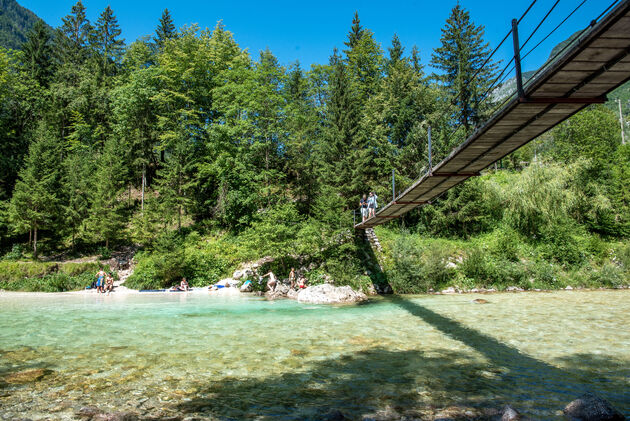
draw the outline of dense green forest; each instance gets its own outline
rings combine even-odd
[[[18,4],[16,0],[0,0],[0,46],[10,49],[19,49],[23,43],[27,40],[28,33],[36,22],[40,20],[34,13]]]
[[[384,238],[384,254],[377,257],[352,230],[352,212],[362,194],[375,190],[381,205],[391,199],[391,173],[395,170],[398,189],[406,187],[427,168],[427,129],[432,127],[434,163],[443,157],[492,112],[491,96],[481,101],[496,69],[496,64],[483,65],[491,49],[465,9],[458,4],[445,24],[439,48],[423,57],[416,47],[403,47],[396,35],[384,50],[356,13],[341,49],[332,51],[329,62],[304,69],[296,62],[285,68],[268,49],[254,54],[242,49],[220,21],[211,31],[192,25],[177,29],[166,9],[153,34],[126,45],[113,11],[108,6],[94,23],[88,21],[80,0],[54,32],[41,23],[34,26],[21,50],[0,50],[0,134],[0,232],[6,260],[61,258],[93,253],[108,255],[112,249],[132,243],[142,246],[129,286],[152,287],[168,285],[184,274],[196,285],[207,284],[229,273],[239,262],[271,255],[275,260],[270,265],[284,276],[290,265],[310,265],[309,279],[314,283],[330,274],[337,282],[367,288],[370,283],[391,284],[396,292],[418,292],[449,285],[530,285],[561,286],[558,282],[614,286],[628,281],[630,250],[624,243],[630,233],[630,148],[622,145],[618,118],[609,107],[591,107],[495,165],[482,176],[450,191],[434,204],[416,210],[376,232]],[[426,61],[439,73],[425,71]],[[0,287],[12,288],[8,279]]]

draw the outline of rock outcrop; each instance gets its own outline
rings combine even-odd
[[[338,287],[328,284],[320,284],[322,285],[310,286],[300,291],[297,295],[297,300],[302,303],[323,304],[350,303],[360,302],[367,300],[367,296],[361,292],[354,291],[351,287],[347,286]]]
[[[600,397],[592,393],[586,393],[570,403],[565,407],[563,411],[565,415],[569,420],[578,421],[622,421],[626,418],[607,401]]]
[[[278,281],[273,291],[267,291],[264,296],[268,299],[273,300],[275,299],[287,297],[287,295],[290,290],[289,286],[282,283],[282,282]]]

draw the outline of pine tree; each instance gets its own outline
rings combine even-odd
[[[330,65],[332,69],[329,84],[329,95],[327,105],[327,121],[329,125],[326,135],[326,142],[322,145],[323,149],[321,153],[323,158],[324,172],[322,178],[339,190],[343,197],[347,199],[349,204],[355,202],[353,197],[356,193],[353,188],[353,168],[361,163],[354,161],[353,151],[356,147],[356,137],[360,116],[358,96],[347,67],[335,49],[330,61]]]
[[[306,214],[310,213],[315,198],[318,182],[316,171],[315,140],[318,136],[318,115],[309,94],[309,81],[300,66],[298,61],[291,68],[288,75],[286,86],[285,126],[288,133],[286,144],[286,162],[284,171],[288,178],[295,196],[299,198],[298,204],[301,211]]]
[[[482,122],[485,117],[484,111],[488,109],[489,105],[480,104],[484,91],[490,86],[497,64],[490,62],[482,67],[490,53],[489,44],[483,40],[485,30],[483,26],[477,26],[471,21],[469,13],[458,4],[452,10],[451,14],[442,30],[441,46],[435,49],[432,58],[432,65],[444,73],[434,76],[441,84],[446,95],[445,99],[454,105],[453,120],[464,127],[466,133],[470,133],[472,129]]]
[[[43,21],[38,20],[30,31],[26,42],[22,45],[22,49],[24,56],[24,64],[31,78],[37,81],[41,87],[48,87],[53,70],[52,57],[53,55],[51,43],[51,36],[47,27]]]
[[[260,61],[256,63],[254,75],[256,83],[252,97],[251,108],[254,140],[251,146],[252,155],[250,159],[257,164],[259,175],[258,179],[261,183],[261,197],[267,206],[271,197],[276,195],[275,187],[279,186],[284,175],[278,170],[282,167],[280,156],[280,150],[285,140],[285,134],[283,128],[283,114],[284,100],[281,89],[284,83],[284,70],[278,63],[277,58],[267,49],[260,52]]]
[[[95,48],[101,59],[102,73],[107,76],[111,76],[115,74],[116,70],[120,63],[124,49],[124,39],[120,39],[121,31],[116,18],[110,6],[107,6],[100,16],[96,23],[95,34]]]
[[[161,49],[166,41],[176,36],[176,31],[174,23],[170,13],[168,9],[165,9],[163,12],[158,25],[156,29],[155,42],[160,49]]]
[[[389,57],[388,66],[394,65],[400,61],[403,55],[404,49],[401,44],[398,35],[394,34],[392,38],[392,46],[388,48],[389,53]]]
[[[40,132],[36,141],[32,143],[23,168],[20,172],[10,204],[9,217],[16,233],[32,232],[33,238],[33,256],[37,259],[38,251],[38,234],[41,229],[52,228],[58,215],[61,171],[60,166],[61,148],[59,142],[46,133]]]
[[[70,231],[72,242],[72,247],[74,250],[77,235],[80,229],[88,217],[90,206],[90,194],[93,190],[92,185],[93,178],[92,155],[91,150],[82,146],[80,146],[69,152],[64,162],[63,169],[63,200],[62,205],[64,226],[66,232]]]
[[[350,49],[344,52],[354,49],[358,43],[364,35],[365,31],[361,25],[358,13],[356,10],[353,18],[352,25],[351,29],[348,34],[348,40],[344,44]]]
[[[421,63],[420,56],[420,52],[416,45],[415,44],[412,48],[411,53],[411,63],[414,70],[417,75],[420,79],[424,78],[423,66]]]
[[[93,191],[88,227],[96,241],[104,241],[105,248],[109,247],[110,241],[122,237],[125,221],[123,213],[123,203],[119,198],[125,186],[124,180],[125,170],[124,162],[122,158],[126,152],[117,138],[111,137],[106,141],[102,152],[97,159]]]
[[[71,8],[71,14],[62,18],[63,23],[57,33],[57,43],[55,50],[59,57],[59,60],[63,63],[80,64],[85,58],[87,54],[87,49],[93,29],[89,21],[86,16],[86,9],[81,0],[78,0],[76,4]]]

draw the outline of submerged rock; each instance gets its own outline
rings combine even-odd
[[[508,405],[506,405],[503,409],[501,420],[502,421],[513,421],[522,420],[521,416],[518,411],[515,410],[515,409]]]
[[[618,411],[606,400],[592,393],[586,393],[570,403],[564,408],[563,412],[568,419],[575,421],[622,421],[626,418]]]
[[[486,300],[481,298],[479,298],[472,300],[473,303],[480,304],[485,304],[490,302]]]
[[[12,384],[17,384],[35,382],[41,380],[45,376],[52,373],[54,371],[47,369],[31,369],[12,373],[4,377],[4,382]]]
[[[310,286],[300,291],[297,296],[297,300],[302,303],[323,304],[348,303],[360,302],[367,300],[367,296],[364,293],[355,291],[350,286],[344,286],[338,287],[328,284],[320,284],[322,285]]]

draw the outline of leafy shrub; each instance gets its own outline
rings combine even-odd
[[[389,282],[395,293],[415,293],[428,292],[431,288],[438,289],[454,279],[455,273],[453,269],[447,266],[448,260],[451,255],[451,250],[446,246],[438,243],[429,248],[424,249],[414,244],[412,239],[404,236],[400,238],[395,242],[392,252],[392,266],[387,272]]]
[[[544,240],[539,247],[541,253],[541,257],[546,260],[550,260],[569,265],[575,265],[584,261],[585,254],[573,233],[576,228],[573,224],[564,224],[560,223],[547,226],[542,231],[542,235]]]
[[[111,258],[111,251],[109,248],[105,247],[101,247],[98,252],[98,253],[100,256],[99,258],[103,260],[106,260]]]
[[[620,264],[624,270],[630,274],[630,244],[626,244],[619,247],[615,252],[615,258]]]
[[[528,268],[532,281],[531,288],[550,289],[558,288],[562,285],[559,282],[559,275],[557,267],[551,263],[542,261],[531,264]]]
[[[522,263],[501,259],[496,259],[489,253],[484,251],[480,248],[476,247],[469,251],[459,267],[466,279],[470,279],[476,282],[475,286],[486,287],[493,286],[501,289],[508,286],[518,286],[527,287],[527,274]]]
[[[80,263],[66,263],[62,264],[38,262],[0,262],[0,288],[8,290],[23,291],[60,292],[81,289],[91,284],[95,274],[102,266],[96,262]]]
[[[11,251],[7,253],[4,257],[5,260],[18,260],[22,258],[24,254],[24,252],[23,248],[21,244],[13,244],[12,249]]]
[[[518,232],[508,227],[503,227],[495,231],[496,235],[496,240],[493,251],[498,256],[509,261],[518,262],[518,256],[519,246],[522,240]]]
[[[622,269],[615,265],[610,263],[606,263],[598,269],[590,271],[589,276],[589,283],[594,286],[615,287],[628,283],[628,277],[623,273]]]

